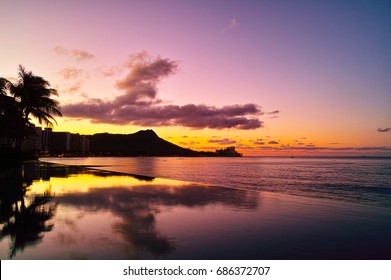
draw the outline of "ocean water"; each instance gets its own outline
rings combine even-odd
[[[41,158],[42,161],[64,164],[89,166],[98,169],[147,176],[203,183],[241,189],[281,193],[304,197],[338,200],[383,207],[391,208],[391,158],[292,158],[268,157],[218,158],[138,157],[88,157],[86,158]]]
[[[208,260],[213,259],[227,260],[242,259],[272,260],[328,259],[391,260],[391,208],[374,206],[329,199],[320,199],[262,191],[246,190],[242,188],[233,188],[175,180],[129,175],[80,167],[31,161],[20,164],[0,166],[0,259],[114,259],[158,259]],[[166,167],[181,159],[171,159],[162,163]],[[224,159],[212,159],[222,163]],[[135,164],[138,159],[131,159]],[[148,162],[155,160],[149,157]]]

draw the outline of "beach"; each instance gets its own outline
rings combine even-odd
[[[391,259],[391,208],[329,199],[323,199],[263,191],[229,187],[144,176],[126,174],[122,172],[105,171],[72,165],[63,165],[35,161],[1,169],[2,191],[2,210],[0,252],[1,259],[147,259],[269,259],[273,260],[290,259],[295,260],[318,259],[322,260],[357,259]],[[30,223],[22,223],[29,218]]]

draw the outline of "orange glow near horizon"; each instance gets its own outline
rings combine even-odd
[[[141,130],[152,129],[163,139],[182,147],[198,151],[213,151],[227,147],[232,146],[236,147],[236,150],[246,156],[362,156],[369,155],[380,156],[385,154],[377,150],[371,145],[375,140],[368,136],[360,138],[358,133],[354,138],[354,135],[339,136],[340,141],[333,141],[338,137],[326,134],[313,134],[310,130],[305,133],[288,129],[277,134],[277,133],[269,133],[271,129],[267,128],[259,130],[246,131],[245,135],[242,131],[234,130],[217,130],[205,129],[201,131],[189,129],[181,127],[162,127],[148,128],[136,126],[121,126],[106,124],[91,123],[88,119],[78,120],[63,118],[58,120],[58,125],[53,128],[54,131],[66,131],[88,135],[107,132],[114,134],[131,134]],[[385,148],[379,142],[378,148]],[[281,137],[274,137],[275,134]],[[279,144],[270,144],[275,142]],[[362,147],[366,145],[366,149]]]

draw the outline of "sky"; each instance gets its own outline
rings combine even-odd
[[[54,130],[85,134],[105,132],[116,133],[132,133],[144,129],[152,129],[161,137],[180,146],[197,150],[213,150],[233,146],[245,155],[362,155],[391,156],[391,2],[378,0],[330,1],[216,1],[119,1],[58,1],[40,0],[34,1],[6,0],[1,3],[0,31],[2,35],[0,54],[0,76],[15,82],[18,65],[22,65],[35,74],[44,77],[58,92],[63,114]]]

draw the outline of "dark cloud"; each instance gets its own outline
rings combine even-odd
[[[254,117],[247,117],[248,114],[254,114],[254,111],[260,112],[257,106],[252,104],[227,106],[220,108],[210,106],[189,104],[184,106],[174,105],[153,105],[146,103],[145,106],[135,105],[126,105],[120,106],[117,102],[107,101],[100,99],[88,99],[88,101],[63,106],[62,109],[64,116],[75,118],[88,118],[94,123],[129,124],[144,126],[182,126],[197,129],[207,128],[218,129],[230,128],[245,129],[255,129],[263,126],[263,122]],[[237,113],[238,106],[243,112],[242,116]]]
[[[231,139],[227,138],[222,138],[224,139],[210,139],[209,138],[208,143],[216,143],[220,145],[236,144],[236,140]]]
[[[217,129],[232,128],[248,130],[263,127],[263,122],[259,120],[259,116],[263,114],[259,106],[254,104],[232,105],[220,107],[190,104],[184,105],[162,105],[162,101],[157,98],[158,84],[162,79],[171,75],[177,72],[179,62],[165,58],[165,59],[159,57],[151,59],[146,53],[141,53],[132,57],[127,64],[128,70],[128,74],[123,79],[116,81],[116,87],[125,93],[111,100],[93,99],[88,99],[83,102],[65,105],[61,108],[64,116],[75,118],[89,118],[93,123],[130,124],[142,126],[181,126],[196,129],[208,128]]]
[[[269,140],[268,144],[275,145],[280,143],[277,141],[272,141],[274,140],[270,141]]]
[[[276,111],[267,112],[268,115],[276,115],[280,113],[280,111],[278,110],[274,110]]]
[[[71,57],[79,61],[89,60],[95,58],[95,56],[87,51],[79,49],[68,49],[61,46],[56,46],[53,48],[53,52],[57,53],[57,54]]]
[[[165,58],[158,57],[154,59],[150,59],[144,51],[130,58],[128,63],[129,71],[125,78],[116,82],[116,87],[125,92],[125,94],[116,98],[116,102],[121,106],[124,104],[135,104],[139,101],[143,102],[143,100],[156,101],[157,91],[157,84],[163,79],[177,72],[179,64],[179,62]]]
[[[267,112],[265,113],[268,115],[270,115],[269,119],[271,119],[278,118],[278,114],[281,112],[278,110],[273,110],[275,111]]]
[[[266,144],[264,140],[265,139],[260,138],[258,140],[257,138],[254,142],[254,140],[251,140],[249,141],[256,145],[265,145]]]
[[[378,152],[391,151],[391,147],[386,146],[374,147],[320,147],[315,145],[309,144],[311,145],[301,146],[284,146],[284,145],[277,147],[266,146],[260,147],[259,148],[263,150],[268,150],[293,151],[297,150],[306,151],[369,151]]]
[[[381,146],[379,147],[361,147],[355,148],[355,150],[364,151],[391,151],[391,147]]]
[[[391,128],[380,128],[376,130],[379,132],[391,132]]]
[[[260,147],[259,148],[259,149],[264,150],[277,150],[277,148],[269,146],[262,146]]]

